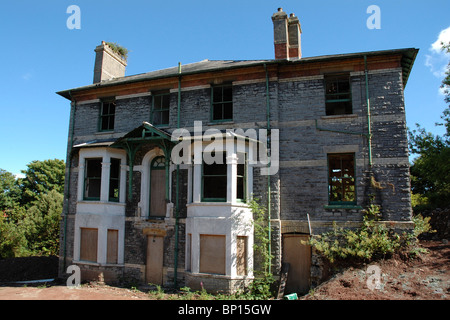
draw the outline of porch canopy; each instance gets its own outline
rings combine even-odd
[[[142,125],[134,129],[110,145],[110,147],[123,149],[126,151],[129,165],[128,186],[128,191],[129,199],[132,200],[132,192],[133,170],[136,153],[144,144],[151,143],[155,144],[163,150],[165,156],[166,180],[166,184],[169,184],[168,176],[170,157],[170,153],[173,147],[176,143],[176,141],[172,141],[171,136],[168,132],[158,128],[147,122],[143,122]],[[166,185],[166,199],[169,199],[168,192],[169,188]]]

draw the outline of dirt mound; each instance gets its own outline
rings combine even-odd
[[[333,277],[313,290],[301,299],[308,300],[450,300],[450,245],[439,241],[422,241],[422,246],[430,252],[423,254],[419,258],[408,260],[396,257],[371,263],[361,268],[349,268]],[[369,272],[368,266],[375,266],[379,272],[379,282],[372,281],[375,274]]]
[[[53,279],[58,277],[58,256],[52,256],[47,257],[43,256],[39,257],[31,257],[11,258],[0,260],[0,282],[8,282],[25,281],[47,279]]]

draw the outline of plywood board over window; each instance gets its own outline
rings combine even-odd
[[[237,248],[236,266],[237,268],[237,275],[247,275],[247,238],[249,237],[243,236],[237,236],[236,242]]]
[[[117,264],[118,260],[118,230],[116,230],[108,229],[107,234],[107,263],[116,264]]]
[[[90,228],[80,228],[80,239],[81,237],[80,246],[80,260],[84,261],[97,262],[98,235],[98,229]]]
[[[225,266],[225,261],[226,235],[200,235],[200,272],[205,273],[218,274],[225,275],[226,271]]]

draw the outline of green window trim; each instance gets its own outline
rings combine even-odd
[[[110,172],[109,189],[109,201],[112,202],[119,202],[120,196],[120,182],[121,160],[116,158],[111,158]]]
[[[106,132],[113,131],[114,129],[115,123],[116,103],[114,99],[105,99],[105,100],[101,102],[100,106],[99,127],[100,128],[98,128],[100,132]]]
[[[225,84],[219,85],[211,86],[211,105],[210,118],[211,122],[224,122],[233,120],[233,93],[232,84]]]
[[[325,75],[324,79],[325,91],[325,95],[326,115],[333,115],[352,114],[353,110],[352,105],[352,97],[350,75],[347,73],[339,73],[335,74]]]
[[[92,201],[99,201],[101,193],[101,186],[102,158],[89,158],[85,160],[84,178],[83,193],[83,200]]]
[[[247,172],[248,168],[247,161],[247,154],[245,153],[238,153],[237,175],[236,180],[237,178],[236,185],[237,185],[236,190],[236,196],[237,202],[239,202],[246,203],[247,197]],[[242,179],[242,190],[240,190],[239,178],[240,179]],[[242,155],[243,157],[243,163],[239,164],[239,160]],[[240,191],[242,194],[241,198],[239,195]]]
[[[227,176],[228,170],[226,161],[225,152],[217,152],[222,154],[223,164],[216,164],[216,163],[208,165],[204,161],[202,162],[201,193],[201,202],[227,202],[227,183],[228,179]],[[224,194],[224,196],[205,196],[205,192],[211,192],[218,194]],[[219,171],[219,173],[210,173],[206,172],[207,165],[211,167],[211,171]],[[221,186],[223,190],[212,188],[211,188],[213,184],[216,188],[217,186]],[[205,190],[205,185],[207,185],[208,191]],[[212,179],[214,183],[210,183]],[[208,183],[205,181],[208,180]],[[223,185],[225,188],[223,189]]]
[[[152,95],[152,102],[150,118],[150,123],[157,127],[160,126],[168,126],[170,121],[170,92],[165,91],[163,92],[158,92]]]

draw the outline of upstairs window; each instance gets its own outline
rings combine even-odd
[[[153,95],[152,101],[152,105],[151,120],[152,124],[156,126],[167,125],[169,124],[170,97],[170,92],[160,92]]]
[[[86,159],[85,167],[84,194],[84,200],[100,200],[101,186],[102,161],[102,158],[96,158],[92,159]]]
[[[350,87],[350,78],[348,74],[339,74],[333,75],[325,76],[325,89],[326,111],[326,115],[337,115],[352,114],[351,90]]]
[[[114,130],[115,118],[116,104],[114,100],[107,100],[102,102],[101,106],[100,121],[100,131],[110,131]]]
[[[238,156],[237,173],[237,192],[236,196],[237,200],[244,202],[246,202],[246,177],[247,173],[246,158],[246,154],[244,153],[238,153],[237,156]]]
[[[354,154],[328,154],[329,181],[328,184],[329,200],[329,204],[346,205],[352,205],[356,204],[355,172]]]
[[[233,111],[232,84],[224,85],[216,86],[212,87],[212,100],[211,115],[212,121],[228,121],[233,119]]]

